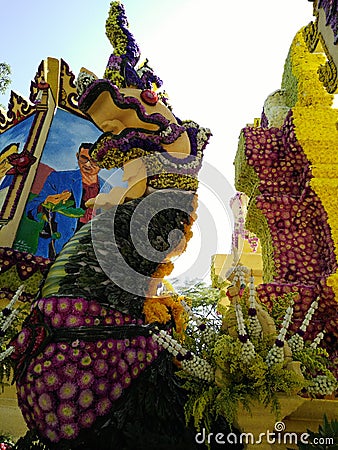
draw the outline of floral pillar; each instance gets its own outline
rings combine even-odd
[[[333,95],[327,93],[319,79],[317,72],[326,59],[322,52],[310,53],[305,43],[303,28],[295,37],[286,61],[281,89],[270,96],[265,103],[260,126],[247,126],[242,130],[235,162],[236,174],[235,185],[238,190],[246,193],[250,198],[245,227],[260,237],[263,254],[263,283],[257,289],[262,302],[271,307],[275,297],[293,291],[300,293],[295,305],[296,320],[293,325],[295,330],[312,301],[319,296],[319,306],[306,333],[306,338],[313,339],[319,331],[325,331],[325,340],[328,350],[336,347],[338,322],[337,309],[338,287],[337,262],[338,227],[337,222],[338,200],[338,184],[337,157],[338,135],[336,125],[338,121],[338,111],[332,108]]]

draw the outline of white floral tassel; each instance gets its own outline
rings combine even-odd
[[[215,332],[212,328],[207,326],[205,322],[203,321],[196,315],[194,313],[187,303],[183,300],[181,300],[181,304],[191,319],[195,322],[197,327],[201,332],[203,336],[203,338],[206,344],[209,345],[214,341],[216,337],[216,333]]]
[[[246,285],[245,280],[245,276],[249,271],[249,269],[245,266],[239,265],[238,265],[231,267],[226,273],[226,278],[228,279],[234,274],[232,279],[231,281],[234,286],[238,281],[240,288],[240,290],[244,290],[244,289]]]
[[[15,349],[13,346],[8,347],[5,351],[4,351],[0,353],[0,362],[2,361],[12,354]]]
[[[310,384],[307,388],[307,390],[310,394],[315,396],[318,395],[329,395],[333,394],[336,390],[338,386],[337,380],[335,380],[334,376],[320,375],[316,375],[318,376],[314,377]]]
[[[1,312],[0,310],[0,329],[3,335],[6,330],[7,330],[14,320],[18,313],[18,311],[16,310],[12,310],[13,307],[19,298],[24,288],[24,285],[21,285],[17,290],[11,301],[9,303]]]
[[[293,313],[293,308],[291,304],[287,309],[284,318],[280,331],[276,339],[274,344],[271,348],[266,358],[266,362],[270,368],[274,364],[282,363],[284,359],[284,346],[285,338]]]
[[[212,366],[205,360],[197,356],[191,352],[187,350],[175,339],[164,330],[158,330],[158,333],[151,333],[153,340],[159,344],[177,359],[181,364],[182,369],[186,372],[195,377],[209,382],[214,382],[214,370]]]
[[[11,313],[3,323],[1,326],[1,330],[4,332],[8,329],[13,322],[17,315],[18,314],[18,310],[13,310]]]
[[[304,319],[301,325],[297,331],[288,341],[288,343],[293,353],[297,351],[302,350],[304,347],[304,337],[305,333],[314,313],[318,306],[318,298],[312,302],[309,309],[306,314]]]
[[[255,349],[253,344],[250,340],[246,330],[242,310],[240,304],[236,301],[235,308],[238,329],[239,339],[242,344],[242,358],[245,363],[249,363],[251,359],[255,357]]]
[[[254,279],[252,271],[251,272],[249,284],[249,307],[248,311],[249,319],[249,333],[251,338],[257,339],[261,336],[262,330],[262,328],[257,316],[256,302],[255,295],[256,294],[255,290]]]
[[[8,309],[12,309],[15,304],[18,300],[22,293],[24,289],[24,285],[21,285],[17,290],[15,294],[11,300],[7,307]]]
[[[325,331],[322,331],[318,333],[316,337],[310,345],[311,348],[316,349],[322,340],[324,336]]]
[[[182,365],[183,370],[195,377],[206,381],[210,383],[214,381],[214,370],[212,366],[205,360],[193,354],[192,355],[191,359],[186,359],[181,362],[181,367]]]

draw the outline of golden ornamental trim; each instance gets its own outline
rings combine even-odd
[[[325,53],[327,60],[325,64],[319,67],[318,72],[319,79],[323,84],[328,93],[333,94],[337,91],[338,85],[338,73],[336,65],[328,50],[324,39],[320,33],[319,35],[319,39]]]
[[[58,106],[62,108],[78,115],[84,118],[88,119],[78,108],[77,98],[78,96],[75,81],[75,76],[71,70],[68,64],[61,58],[60,65],[60,77],[58,99]]]
[[[7,112],[0,109],[0,133],[2,133],[10,128],[14,126],[21,121],[30,116],[36,111],[36,105],[15,92],[11,91],[9,103]]]
[[[303,32],[303,37],[308,49],[310,53],[313,53],[316,49],[319,42],[319,37],[318,22],[317,20],[313,22],[312,21],[306,26],[304,27]]]

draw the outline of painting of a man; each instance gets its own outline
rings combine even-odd
[[[92,208],[88,208],[84,205],[88,200],[98,195],[105,182],[99,175],[100,168],[89,156],[90,143],[81,143],[76,155],[79,168],[74,170],[54,171],[50,173],[43,185],[40,193],[27,204],[26,209],[27,218],[38,222],[44,221],[44,226],[39,236],[38,245],[36,255],[53,258],[59,253],[63,246],[81,226],[90,221],[93,216],[94,212]]]

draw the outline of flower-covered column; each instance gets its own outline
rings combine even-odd
[[[235,185],[238,190],[246,193],[250,198],[246,223],[246,227],[260,238],[263,252],[264,282],[258,288],[260,299],[270,307],[277,296],[292,291],[298,292],[299,296],[295,303],[296,328],[314,299],[320,297],[319,307],[307,332],[307,338],[314,338],[316,332],[324,330],[327,347],[332,348],[337,338],[337,304],[335,299],[338,295],[338,280],[336,284],[338,230],[336,217],[338,188],[336,162],[338,111],[331,108],[333,96],[327,93],[318,78],[317,69],[326,60],[322,53],[311,54],[306,48],[302,29],[294,39],[286,62],[281,89],[270,96],[265,103],[260,126],[247,126],[242,131],[235,161],[236,175]]]

